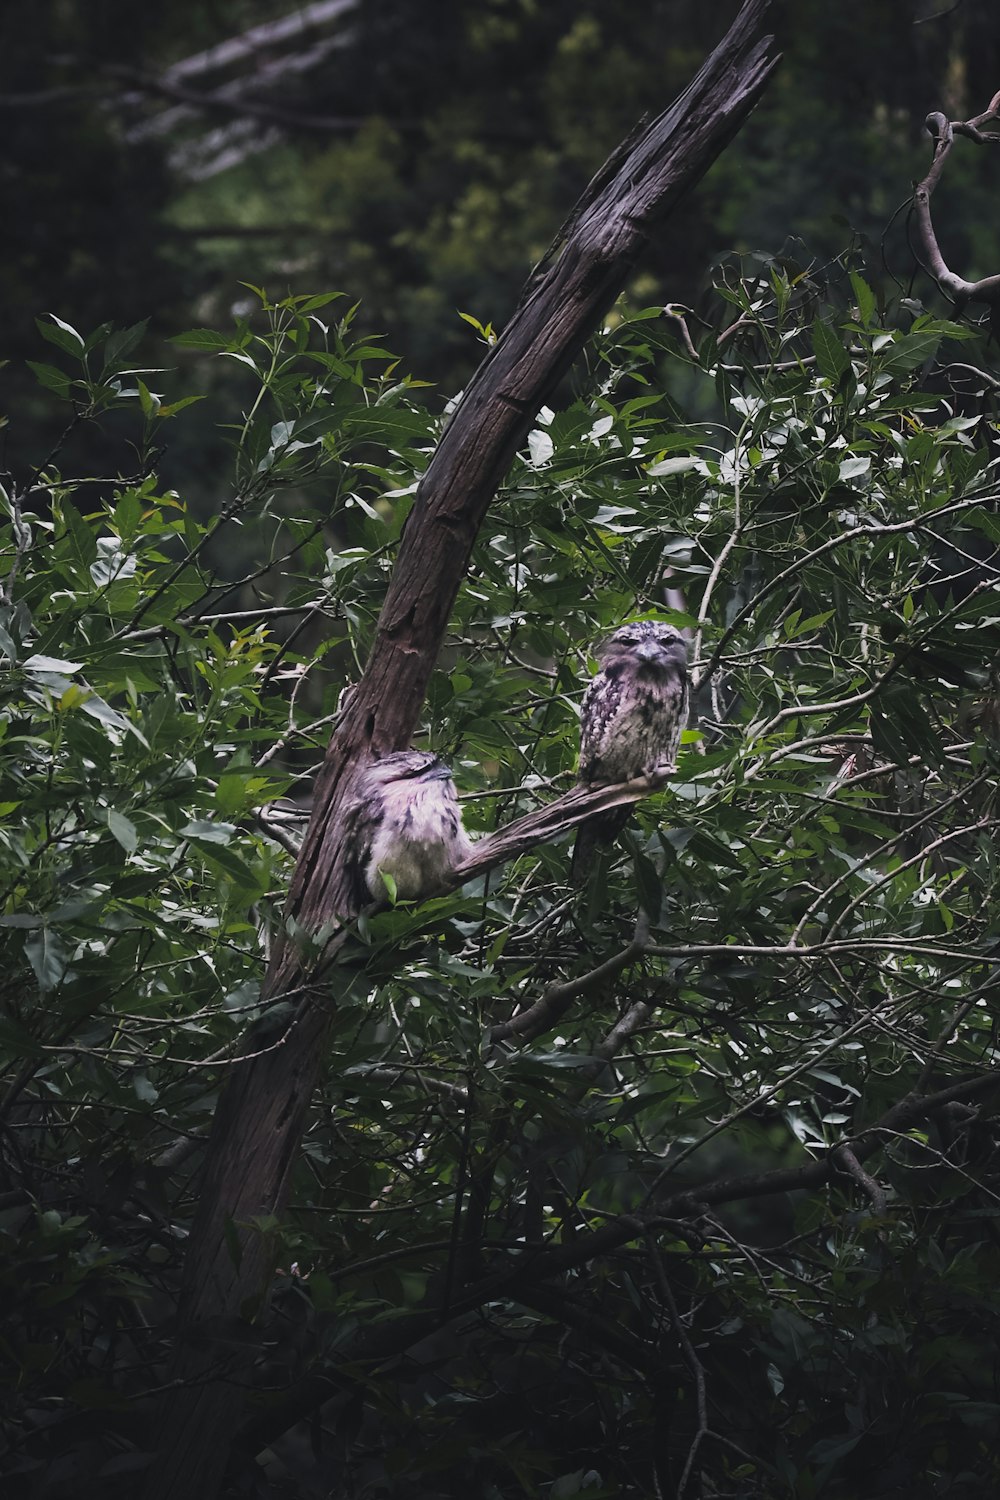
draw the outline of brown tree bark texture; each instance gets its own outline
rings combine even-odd
[[[771,0],[747,0],[730,30],[680,98],[598,173],[563,230],[550,257],[530,277],[522,302],[470,383],[436,450],[408,519],[365,673],[330,743],[316,786],[313,816],[294,872],[286,914],[308,933],[351,911],[339,858],[338,826],[358,765],[371,755],[408,746],[479,526],[536,414],[615,299],[651,236],[685,192],[701,178],[750,114],[778,60],[771,37],[759,35]],[[265,998],[296,997],[296,1017],[278,1043],[250,1042],[247,1057],[233,1067],[213,1122],[199,1203],[186,1258],[176,1357],[161,1413],[159,1445],[145,1492],[146,1500],[209,1500],[218,1493],[250,1375],[253,1347],[239,1336],[265,1301],[272,1273],[270,1237],[252,1226],[255,1218],[281,1213],[304,1126],[335,995],[336,967],[309,993],[298,949],[288,941],[277,950],[265,982]]]

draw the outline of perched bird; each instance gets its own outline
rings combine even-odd
[[[641,621],[620,626],[598,653],[602,666],[590,683],[581,709],[581,744],[578,783],[590,787],[622,781],[651,773],[657,766],[674,765],[680,736],[687,717],[689,697],[686,643],[677,628],[659,621]],[[632,809],[623,806],[598,815],[579,826],[570,875],[575,883],[581,883],[598,844],[611,842],[626,824]]]
[[[384,899],[388,890],[381,876],[386,875],[393,880],[397,897],[416,900],[444,883],[453,867],[471,852],[472,845],[464,830],[450,768],[433,753],[410,750],[391,754],[371,763],[358,778],[356,804],[348,823],[346,858],[357,909],[374,900]]]

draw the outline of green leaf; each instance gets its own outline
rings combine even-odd
[[[891,374],[906,373],[926,363],[934,357],[941,341],[939,334],[923,331],[898,336],[883,354],[883,367]]]
[[[24,951],[35,974],[40,989],[43,993],[54,990],[62,981],[66,972],[69,957],[60,940],[50,928],[43,926],[24,941]]]
[[[253,893],[262,891],[263,887],[264,877],[236,852],[233,848],[195,838],[190,838],[191,846],[196,849],[209,866],[215,869],[242,891]]]
[[[145,319],[129,327],[112,333],[105,342],[104,351],[105,370],[117,370],[120,364],[140,343],[145,333],[149,320]]]
[[[110,808],[106,812],[108,826],[113,836],[126,852],[133,853],[138,846],[138,835],[134,824],[126,817],[114,809]]]
[[[641,907],[654,922],[658,920],[663,900],[663,889],[661,880],[654,863],[644,854],[637,851],[634,858],[634,868],[637,898]]]
[[[71,540],[73,553],[80,567],[82,573],[87,574],[97,555],[96,539],[92,530],[80,516],[72,499],[68,499],[62,508],[62,521]]]
[[[176,415],[190,406],[208,398],[201,395],[189,395],[169,403],[161,404],[157,415],[162,420]]]
[[[160,1096],[159,1092],[150,1080],[145,1072],[138,1071],[132,1075],[132,1083],[136,1096],[142,1103],[155,1104]]]
[[[27,672],[34,674],[43,674],[54,673],[70,675],[82,669],[82,663],[51,657],[43,654],[35,653],[21,663],[23,669]]]
[[[85,342],[82,336],[76,329],[53,314],[49,314],[53,323],[48,323],[39,318],[35,320],[38,330],[47,341],[69,354],[82,359],[85,348]]]
[[[186,823],[180,830],[181,836],[197,839],[203,843],[224,844],[231,843],[236,833],[235,825],[218,820],[195,819]]]
[[[64,399],[69,398],[72,388],[72,383],[69,377],[54,366],[29,360],[25,363],[32,370],[40,384]]]
[[[876,301],[874,293],[869,285],[859,273],[851,271],[850,276],[850,281],[857,303],[862,325],[866,328],[871,327],[876,315]]]
[[[536,429],[529,432],[528,441],[529,461],[532,467],[537,468],[545,467],[551,460],[554,453],[554,445],[553,440],[549,433],[541,429]]]
[[[141,379],[137,378],[136,385],[142,412],[147,419],[153,417],[158,413],[160,405],[160,397],[152,393]]]
[[[842,375],[850,368],[850,357],[838,334],[827,320],[818,317],[812,324],[812,344],[819,372],[835,384],[838,384]]]
[[[308,314],[328,305],[335,300],[341,300],[344,294],[340,292],[327,292],[320,294],[309,296],[299,304],[298,311],[303,315]]]
[[[701,460],[694,456],[679,456],[671,458],[663,459],[648,466],[646,472],[649,477],[667,477],[691,471],[699,467]]]
[[[171,337],[170,341],[181,347],[197,349],[214,352],[230,351],[233,346],[232,338],[214,330],[203,328],[197,328]]]

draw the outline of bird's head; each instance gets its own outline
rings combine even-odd
[[[652,620],[632,622],[622,626],[612,634],[601,654],[604,663],[628,660],[638,663],[640,670],[685,672],[687,667],[687,647],[683,636],[675,627],[664,622]]]
[[[451,779],[452,773],[448,765],[432,752],[413,750],[408,750],[389,754],[372,763],[365,773],[370,785],[386,786],[399,781],[409,780],[430,781]]]

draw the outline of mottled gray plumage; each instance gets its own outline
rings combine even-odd
[[[450,769],[433,753],[412,750],[390,754],[369,765],[358,779],[356,805],[349,822],[348,847],[345,853],[357,908],[387,895],[382,873],[390,875],[400,899],[417,899],[443,885],[454,865],[469,854],[473,848],[464,830]]]
[[[619,627],[599,652],[601,668],[589,685],[581,710],[581,745],[578,782],[593,787],[652,773],[659,765],[674,765],[681,732],[687,719],[689,692],[686,644],[678,629],[659,621],[641,621]],[[574,881],[582,881],[597,844],[611,842],[627,823],[631,809],[626,807],[598,815],[580,826],[574,851],[571,874]]]

